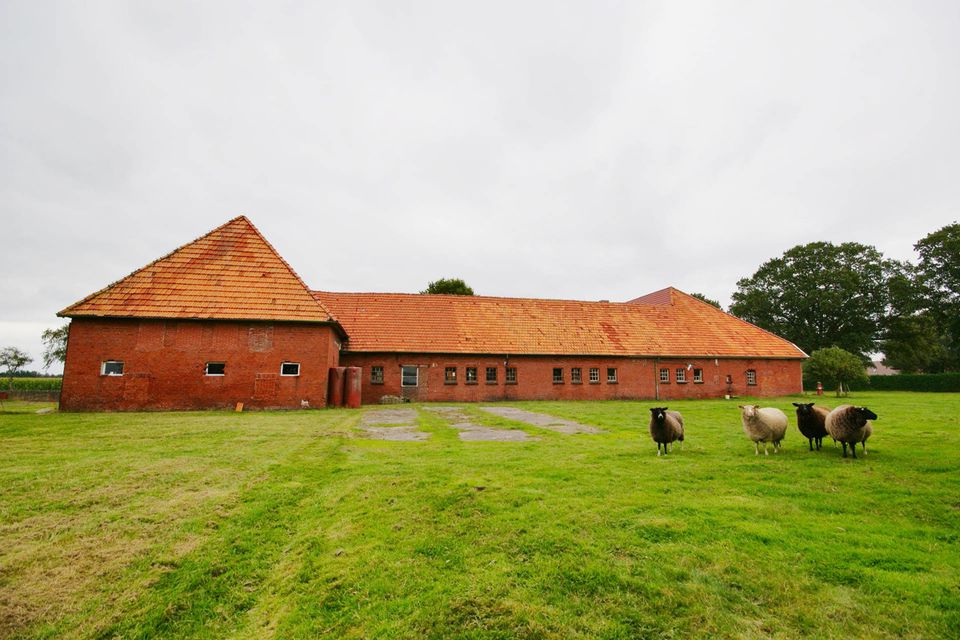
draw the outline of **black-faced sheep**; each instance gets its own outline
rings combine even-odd
[[[677,411],[669,411],[666,406],[661,408],[651,408],[651,418],[649,426],[649,431],[652,438],[657,444],[657,455],[661,456],[661,444],[663,448],[663,454],[668,453],[668,446],[677,441],[683,442],[684,438],[683,416]]]
[[[840,442],[843,447],[843,457],[847,457],[847,445],[849,444],[854,458],[856,458],[856,444],[860,442],[866,454],[865,443],[872,433],[872,424],[868,421],[877,419],[877,415],[865,407],[857,407],[849,405],[842,405],[829,412],[825,422],[825,427],[832,438]]]
[[[758,443],[763,442],[765,454],[768,456],[767,443],[774,443],[775,453],[779,451],[781,441],[784,439],[787,427],[787,417],[781,410],[771,407],[762,408],[755,405],[740,405],[744,431],[755,444],[755,454],[759,454]]]
[[[828,434],[825,427],[825,420],[830,410],[829,408],[817,406],[813,403],[792,403],[796,407],[797,421],[798,427],[803,436],[807,438],[812,452],[815,443],[817,451],[821,449],[822,439]]]

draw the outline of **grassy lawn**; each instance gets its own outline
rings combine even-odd
[[[439,414],[419,409],[420,428],[432,434],[424,443],[369,440],[355,427],[364,411],[328,410],[279,413],[34,414],[39,405],[8,402],[0,420],[0,637],[472,638],[817,637],[957,638],[960,621],[960,394],[888,393],[858,393],[849,399],[879,413],[867,458],[844,459],[831,442],[812,454],[795,426],[790,397],[762,403],[789,410],[790,426],[782,455],[757,456],[741,429],[735,401],[668,402],[686,416],[687,443],[660,459],[646,431],[651,402],[522,402],[513,405],[568,418],[606,430],[600,435],[564,435],[485,414],[472,405],[461,406],[479,425],[523,429],[540,440],[529,442],[462,442]]]

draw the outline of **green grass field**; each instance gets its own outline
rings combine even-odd
[[[844,460],[831,443],[811,454],[792,420],[782,454],[757,457],[741,429],[735,401],[668,402],[686,416],[687,443],[660,459],[646,431],[651,402],[527,402],[514,405],[577,420],[608,431],[600,435],[562,435],[483,414],[473,405],[462,406],[479,424],[523,429],[541,439],[534,442],[462,442],[441,417],[420,409],[420,428],[433,434],[425,443],[367,440],[356,426],[363,411],[331,410],[266,413],[34,414],[39,406],[8,402],[0,420],[0,637],[467,638],[825,637],[944,638],[960,634],[960,394],[889,393],[857,393],[849,399],[879,413],[867,458]],[[787,410],[795,397],[763,402]]]

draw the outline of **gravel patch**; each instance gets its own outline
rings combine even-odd
[[[359,428],[366,432],[367,438],[394,441],[422,441],[428,439],[431,434],[419,430],[416,410],[411,408],[387,409],[366,411],[361,418]]]
[[[525,423],[535,427],[542,428],[568,435],[577,434],[600,434],[606,432],[600,429],[573,421],[546,414],[532,412],[512,407],[488,406],[478,407],[484,411],[500,417]]]
[[[461,408],[445,406],[425,407],[425,409],[440,415],[449,422],[451,427],[459,431],[459,438],[463,441],[481,441],[514,442],[532,441],[540,439],[532,437],[523,430],[515,429],[497,429],[473,423],[468,415]]]

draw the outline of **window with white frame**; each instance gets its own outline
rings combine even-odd
[[[572,367],[571,370],[571,383],[576,384],[582,384],[582,369],[579,367]]]
[[[589,382],[593,384],[600,382],[600,371],[599,367],[593,367],[589,369]]]
[[[300,375],[300,363],[296,362],[283,362],[281,365],[280,375],[283,376],[294,377]]]
[[[205,366],[205,376],[225,376],[225,362],[207,362]]]
[[[686,383],[686,370],[683,368],[677,368],[675,373],[676,375],[676,383]]]
[[[665,368],[661,368],[659,371],[659,379],[660,383],[667,384],[670,382],[669,369]]]
[[[757,384],[757,378],[756,371],[751,369],[746,371],[746,377],[747,385],[754,386]]]
[[[559,367],[554,367],[553,372],[552,379],[555,384],[563,383],[563,368]]]
[[[467,384],[475,384],[478,382],[478,378],[477,367],[466,367],[465,372],[465,380]]]
[[[445,367],[445,376],[444,378],[445,384],[456,384],[457,380],[457,367]]]
[[[703,370],[699,368],[695,368],[693,371],[693,382],[696,384],[703,384]]]
[[[617,368],[609,367],[611,368],[607,368],[607,383],[618,383],[618,375]]]
[[[497,367],[486,367],[486,384],[497,384]]]
[[[415,365],[403,365],[401,368],[401,387],[414,387],[418,386],[418,376],[419,368]]]
[[[506,367],[505,376],[505,380],[506,384],[517,384],[517,367]]]
[[[108,376],[122,376],[124,368],[124,361],[108,360],[101,363],[101,375]]]
[[[370,380],[371,384],[384,384],[384,370],[383,366],[371,366],[370,373]]]

